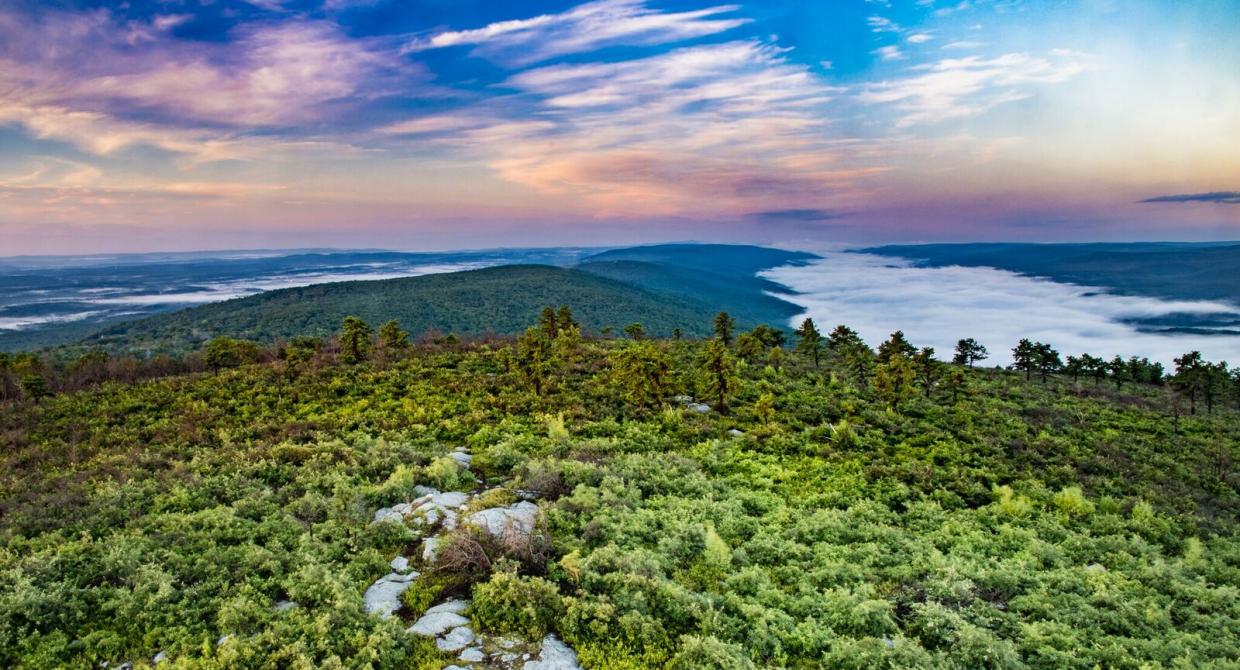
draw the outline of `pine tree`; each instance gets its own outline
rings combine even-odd
[[[739,383],[736,370],[736,363],[721,338],[712,338],[704,346],[698,360],[701,394],[705,397],[713,399],[716,403],[716,409],[722,412],[727,410],[728,400],[738,387]]]
[[[544,335],[548,340],[552,340],[558,334],[559,326],[559,321],[558,316],[554,308],[550,306],[546,306],[541,310],[538,322],[538,326]]]
[[[633,342],[614,352],[609,358],[611,382],[615,388],[620,389],[622,396],[627,403],[641,410],[656,406],[667,394],[667,386],[671,365],[666,355],[652,341]]]
[[[941,364],[934,357],[935,350],[931,347],[923,347],[913,356],[912,360],[917,381],[923,386],[925,396],[929,398],[941,375]]]
[[[343,359],[346,363],[355,364],[366,360],[372,345],[373,330],[363,320],[355,316],[348,316],[343,320],[341,332],[339,339]]]
[[[567,305],[560,305],[556,318],[557,327],[561,330],[569,328],[575,328],[580,329],[580,325],[574,318],[571,308]]]
[[[1023,337],[1012,351],[1013,365],[1016,369],[1024,371],[1026,375],[1026,379],[1029,380],[1033,372],[1038,366],[1037,351],[1033,341]]]
[[[551,342],[542,329],[533,327],[526,330],[524,334],[518,338],[517,345],[516,367],[537,396],[543,395],[548,389],[552,366]]]
[[[880,364],[875,372],[874,387],[876,392],[881,399],[887,402],[893,411],[898,411],[902,402],[914,394],[914,385],[916,372],[913,366],[906,357],[893,353],[885,362]]]
[[[732,335],[735,324],[735,320],[726,312],[719,312],[716,316],[713,323],[714,333],[721,341],[725,346],[730,346],[732,342]]]
[[[906,358],[910,358],[918,351],[906,338],[902,331],[898,330],[890,335],[888,340],[882,343],[878,349],[878,358],[882,361],[887,361],[891,356],[896,355]]]
[[[953,363],[960,365],[966,365],[972,368],[976,362],[987,359],[989,356],[987,349],[982,345],[972,338],[966,338],[958,341],[955,352]]]
[[[645,334],[643,325],[640,323],[631,323],[623,329],[626,335],[627,335],[633,340],[641,340],[645,339]]]
[[[408,347],[408,333],[401,328],[395,320],[389,320],[380,327],[378,335],[381,347],[388,352],[403,350]]]
[[[815,368],[819,367],[821,354],[823,346],[823,338],[812,319],[806,318],[797,330],[796,334],[798,341],[796,351],[813,359]]]

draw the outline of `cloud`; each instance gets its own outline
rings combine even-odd
[[[1240,204],[1240,191],[1225,191],[1221,192],[1215,192],[1188,194],[1165,195],[1148,198],[1138,201],[1140,203],[1176,203],[1199,202],[1234,204]]]
[[[749,216],[760,219],[778,221],[801,222],[819,222],[839,219],[847,216],[847,214],[825,209],[807,208],[787,209],[771,210],[751,213]]]
[[[905,57],[900,48],[894,45],[890,45],[876,49],[873,53],[878,56],[881,60],[886,61],[903,60]]]
[[[990,59],[971,57],[946,59],[912,68],[917,74],[903,79],[880,82],[869,86],[858,96],[861,102],[867,104],[892,104],[902,115],[896,123],[901,127],[934,123],[978,116],[1001,104],[1024,99],[1033,95],[1032,87],[1036,85],[1062,83],[1085,71],[1088,66],[1086,59],[1073,54],[1053,54],[1046,59],[1016,52]]]
[[[746,18],[712,18],[738,10],[738,5],[723,5],[682,12],[667,12],[649,9],[643,0],[601,0],[578,6],[560,14],[547,14],[525,19],[496,22],[478,29],[444,32],[408,43],[404,49],[408,52],[473,44],[475,55],[519,66],[540,62],[556,56],[589,52],[605,47],[625,45],[646,46],[670,43],[719,33],[750,23]]]
[[[489,162],[502,178],[546,193],[576,196],[595,206],[598,215],[696,213],[704,211],[727,213],[772,209],[789,201],[816,204],[842,184],[861,175],[838,164],[838,155],[827,143],[822,110],[839,90],[828,86],[805,66],[788,61],[783,50],[759,42],[741,41],[690,47],[636,60],[552,65],[518,73],[504,83],[534,107],[527,121],[512,121],[463,132],[455,139],[490,157]]]
[[[1200,350],[1208,359],[1240,360],[1240,337],[1165,335],[1139,332],[1121,320],[1172,314],[1240,314],[1233,305],[1201,301],[1172,301],[1108,294],[1099,289],[1030,278],[1002,270],[964,267],[920,268],[903,259],[828,250],[820,252],[825,258],[805,266],[778,268],[763,274],[799,293],[785,298],[804,307],[821,328],[843,323],[855,328],[874,347],[896,329],[901,329],[915,345],[934,347],[940,358],[949,358],[958,338],[974,337],[991,350],[987,365],[1010,363],[1010,350],[1021,337],[1048,342],[1065,354],[1144,356],[1169,364],[1172,358],[1190,350]]]

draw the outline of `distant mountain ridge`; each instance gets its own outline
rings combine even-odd
[[[579,265],[569,268],[540,265],[504,265],[472,270],[384,280],[335,282],[271,291],[111,325],[83,339],[75,348],[102,348],[113,352],[145,355],[191,351],[209,338],[222,335],[265,342],[301,335],[325,335],[335,332],[344,316],[356,315],[376,326],[392,318],[414,335],[429,331],[470,335],[519,333],[534,322],[543,305],[569,305],[586,332],[597,333],[639,321],[651,335],[670,336],[677,327],[688,337],[709,334],[712,317],[719,311],[731,311],[742,328],[767,323],[782,328],[801,308],[765,292],[791,292],[785,287],[754,275],[763,269],[814,259],[813,254],[734,245],[662,245],[609,251],[585,257]]]

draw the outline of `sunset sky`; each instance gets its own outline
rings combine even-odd
[[[887,241],[1237,239],[1240,235],[1240,6],[1235,0],[877,1],[785,0],[713,2],[609,0],[595,2],[427,0],[222,0],[97,3],[0,1],[0,254],[329,246],[422,249],[615,244],[669,240],[872,242]]]

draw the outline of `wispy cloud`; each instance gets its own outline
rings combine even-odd
[[[559,14],[546,14],[524,19],[496,22],[477,29],[442,32],[427,38],[411,41],[405,51],[414,51],[472,44],[476,55],[516,65],[525,65],[568,54],[585,53],[605,47],[623,45],[648,46],[675,42],[720,33],[748,23],[747,18],[716,18],[739,10],[738,5],[722,5],[684,12],[666,12],[648,8],[644,0],[601,0],[579,6]]]
[[[838,90],[826,85],[806,67],[789,62],[781,49],[755,42],[743,41],[679,49],[657,56],[620,62],[555,65],[526,71],[512,77],[504,84],[539,102],[534,121],[506,123],[465,133],[466,142],[491,155],[491,165],[505,179],[551,193],[573,194],[594,204],[600,214],[694,211],[742,211],[790,197],[818,199],[831,194],[832,186],[859,175],[830,163],[838,157],[825,145],[822,109]]]
[[[1086,60],[1069,53],[1056,53],[1043,58],[1017,52],[990,59],[972,57],[944,60],[914,67],[915,74],[904,79],[880,82],[866,88],[858,97],[865,104],[892,104],[903,114],[897,124],[902,127],[978,116],[1001,104],[1027,98],[1033,95],[1032,85],[1064,83],[1087,69]]]
[[[1163,195],[1144,199],[1138,202],[1142,203],[1189,203],[1198,202],[1232,204],[1240,204],[1240,191],[1225,191],[1221,192],[1214,192],[1190,194]]]
[[[834,220],[846,217],[848,215],[834,210],[811,208],[799,208],[797,209],[786,209],[770,210],[751,213],[750,217],[765,220],[795,222],[821,222]]]

